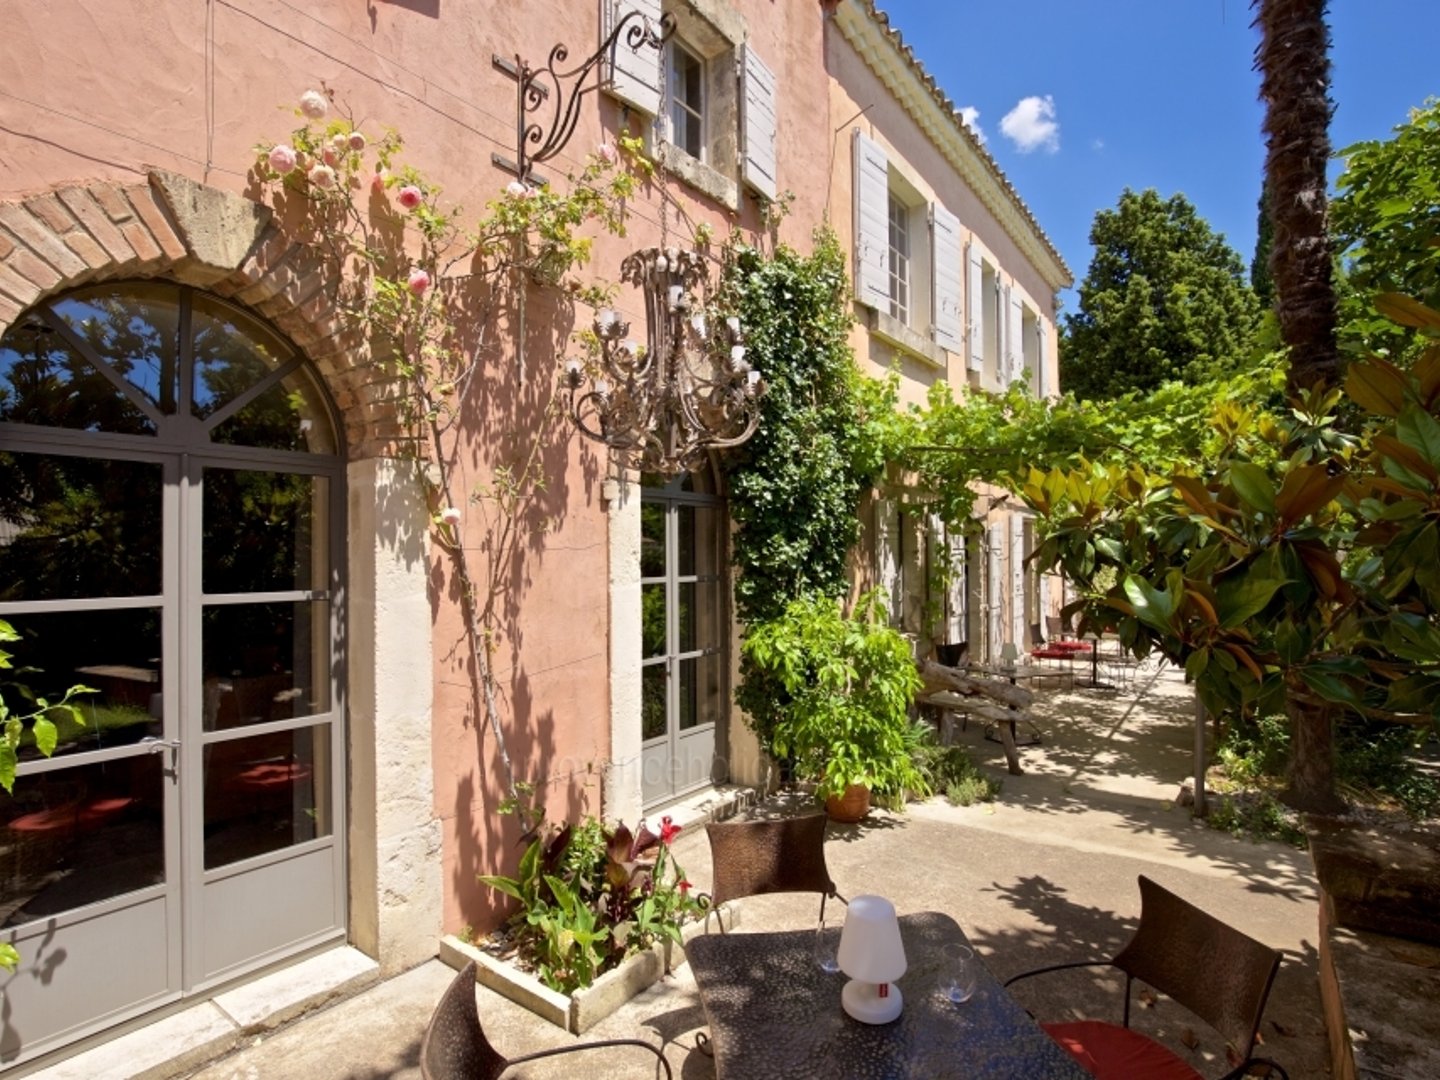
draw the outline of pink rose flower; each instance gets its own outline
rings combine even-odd
[[[417,185],[405,185],[399,189],[396,198],[398,203],[407,210],[412,210],[418,207],[423,200],[423,194]]]
[[[362,152],[367,145],[365,136],[360,131],[354,131],[349,134],[347,141],[349,150],[356,153]]]
[[[423,268],[416,267],[410,272],[407,282],[408,287],[415,296],[421,296],[431,287],[431,277]]]
[[[308,90],[301,97],[299,103],[301,112],[308,118],[312,120],[322,119],[327,115],[329,104],[328,98],[322,92],[315,90]]]
[[[282,174],[287,174],[295,169],[297,162],[297,155],[293,148],[284,144],[278,144],[270,151],[268,157],[268,163],[275,172]]]
[[[529,188],[517,180],[509,183],[506,189],[507,194],[513,197],[523,197],[529,195]]]
[[[440,515],[442,522],[450,526],[456,526],[461,522],[462,516],[461,512],[458,508],[451,506],[443,509]]]
[[[618,159],[618,152],[614,143],[607,141],[601,144],[597,149],[597,156],[608,165],[614,165]]]
[[[325,165],[333,168],[339,161],[339,154],[331,147],[326,147],[322,153],[322,159]]]
[[[336,178],[334,170],[326,164],[320,164],[309,169],[308,178],[311,184],[318,188],[328,189],[334,186]]]

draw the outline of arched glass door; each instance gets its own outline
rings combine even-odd
[[[0,793],[0,931],[16,944],[25,963],[4,987],[9,1019],[0,1033],[0,1059],[26,1058],[177,998],[199,994],[256,967],[344,935],[344,887],[341,810],[344,745],[339,685],[343,467],[332,409],[301,357],[264,324],[216,297],[169,283],[139,282],[88,287],[58,296],[23,314],[0,340],[0,613],[22,636],[11,648],[29,686],[53,698],[74,682],[94,688],[78,700],[85,723],[60,723],[53,757],[22,744],[13,794]]]
[[[724,778],[716,751],[725,697],[725,603],[721,539],[724,514],[722,501],[702,489],[694,473],[666,482],[648,476],[642,491],[642,753],[644,805],[654,806]]]

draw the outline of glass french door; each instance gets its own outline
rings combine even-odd
[[[719,499],[700,490],[693,473],[664,485],[642,487],[641,587],[642,591],[642,799],[648,808],[720,780],[716,741],[725,699],[725,601],[720,542],[723,508]]]
[[[150,282],[90,287],[59,296],[22,315],[0,341],[0,614],[20,635],[7,649],[23,669],[1,691],[12,708],[21,702],[15,680],[54,701],[71,684],[90,688],[76,699],[80,717],[56,716],[54,754],[46,758],[28,734],[20,746],[13,794],[0,793],[0,934],[22,953],[21,969],[4,983],[6,1022],[0,1030],[0,1062],[22,1061],[169,1002],[203,994],[246,972],[344,935],[344,870],[341,813],[343,750],[339,682],[343,467],[324,393],[293,351],[262,324],[215,298],[179,286]]]

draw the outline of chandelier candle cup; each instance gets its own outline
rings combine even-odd
[[[881,1024],[891,1022],[899,1017],[903,1004],[901,992],[893,983],[905,973],[907,965],[896,912],[892,903],[881,896],[855,896],[848,905],[837,957],[841,970],[850,977],[842,992],[842,1006],[848,1015],[862,1023]]]

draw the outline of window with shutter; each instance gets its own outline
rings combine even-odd
[[[933,337],[936,343],[955,353],[962,352],[964,347],[963,323],[961,318],[962,274],[962,254],[958,219],[939,203],[934,203],[931,210],[932,238]]]
[[[611,95],[653,117],[660,115],[662,100],[660,58],[655,49],[647,45],[632,50],[626,42],[629,27],[637,24],[638,20],[632,20],[621,34],[610,57],[604,63],[605,90]],[[641,14],[658,30],[662,12],[660,0],[601,0],[601,39],[605,39],[632,11]]]
[[[896,504],[888,500],[880,500],[875,503],[876,525],[876,570],[877,582],[886,599],[891,625],[898,626],[902,615],[902,603],[900,517]]]
[[[978,372],[983,369],[984,353],[984,309],[985,305],[983,257],[977,245],[972,242],[969,247],[967,280],[968,356],[967,366],[969,370]]]
[[[743,86],[741,95],[743,156],[743,179],[766,198],[774,199],[778,192],[777,177],[776,135],[777,129],[775,76],[748,44],[744,50],[742,72]]]
[[[998,661],[1004,637],[1003,606],[1004,584],[1002,574],[1004,539],[1003,525],[999,522],[991,524],[987,532],[988,541],[987,564],[987,630],[986,657],[991,662]]]
[[[1025,521],[1022,515],[1012,514],[1009,520],[1010,538],[1010,565],[1011,587],[1010,613],[1011,619],[1011,640],[1020,646],[1026,641],[1027,627],[1025,552]]]
[[[888,238],[888,281],[889,311],[892,317],[908,325],[910,321],[911,305],[911,266],[910,210],[892,190],[887,196]]]
[[[1010,286],[1006,287],[1008,314],[1006,337],[1006,368],[1001,382],[1005,386],[1023,377],[1024,366],[1023,343],[1023,302]]]
[[[1048,365],[1046,324],[1043,319],[1037,319],[1037,344],[1038,360],[1037,393],[1040,398],[1048,398],[1051,393]]]
[[[889,215],[888,159],[884,149],[857,129],[854,140],[855,180],[855,283],[857,299],[862,303],[888,311],[889,305]]]
[[[668,58],[669,140],[691,156],[701,161],[706,161],[706,132],[705,63],[680,40],[673,40],[667,44]]]

